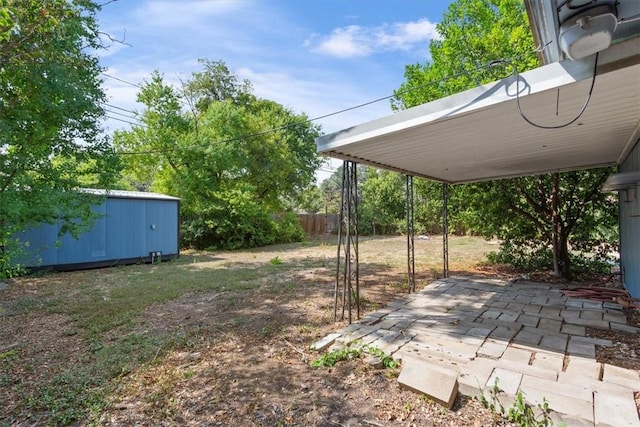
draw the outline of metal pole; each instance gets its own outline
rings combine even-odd
[[[346,165],[346,161],[343,162],[342,185],[340,208],[338,227],[338,239],[336,264],[336,276],[334,290],[334,321],[337,321],[337,310],[339,294],[339,287],[341,267],[341,250],[343,234],[343,230],[342,226],[344,217],[344,206],[345,184]]]
[[[345,240],[346,244],[345,257],[346,262],[345,269],[345,276],[347,297],[348,317],[349,324],[352,324],[351,307],[351,292],[352,288],[351,281],[351,237],[352,211],[351,207],[352,199],[351,166],[351,162],[347,162],[346,168],[348,168],[347,177],[347,188],[346,197],[347,195],[346,206],[347,215],[346,224],[346,233]],[[344,313],[344,306],[343,311]]]
[[[406,209],[407,243],[407,276],[409,293],[415,292],[415,265],[414,236],[415,232],[414,227],[414,204],[413,181],[413,177],[407,174],[406,179]]]
[[[357,163],[353,163],[352,178],[352,185],[353,193],[352,197],[353,207],[353,230],[354,242],[353,246],[355,257],[354,258],[355,263],[356,305],[356,314],[358,321],[360,318],[360,304],[359,281],[359,253],[358,242],[359,238],[358,217],[358,206],[359,202],[358,195],[357,167]]]
[[[442,187],[442,193],[443,205],[442,209],[443,221],[443,274],[444,278],[449,277],[449,265],[448,242],[448,184],[443,182]]]

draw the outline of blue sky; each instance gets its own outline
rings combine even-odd
[[[321,116],[390,95],[404,80],[404,65],[428,61],[428,42],[437,35],[435,26],[452,0],[211,0],[189,1],[157,0],[120,0],[105,5],[98,15],[99,29],[117,39],[124,39],[128,45],[112,43],[108,50],[99,53],[102,66],[106,68],[104,84],[111,106],[109,116],[133,122],[122,109],[139,111],[143,108],[135,102],[137,88],[113,78],[140,84],[155,68],[163,73],[167,81],[177,84],[199,69],[198,59],[222,60],[242,78],[250,80],[257,96],[273,100],[310,117]],[[326,133],[332,132],[391,113],[389,101],[381,102],[319,121]],[[130,128],[128,124],[111,119],[106,122],[108,130]]]

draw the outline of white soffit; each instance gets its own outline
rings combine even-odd
[[[457,183],[487,180],[613,165],[623,160],[640,136],[640,39],[636,38],[614,46],[600,54],[598,70],[592,97],[583,116],[572,125],[561,129],[539,129],[527,123],[517,110],[515,76],[317,138],[317,152],[330,156],[444,182]],[[533,122],[547,126],[560,125],[572,120],[580,111],[587,98],[592,78],[594,56],[578,61],[568,60],[547,65],[520,75],[520,104],[525,115]]]

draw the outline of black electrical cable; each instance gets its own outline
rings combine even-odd
[[[126,120],[111,116],[107,115],[103,116],[105,117],[114,120],[129,124],[134,126],[145,127],[146,127],[146,125],[142,123],[136,123]]]
[[[121,82],[138,88],[142,88],[142,86],[141,85],[130,82],[114,76],[110,75],[106,73],[100,73],[104,76],[115,80]]]
[[[569,126],[579,120],[585,111],[590,102],[592,95],[595,83],[597,72],[598,59],[599,53],[596,53],[595,55],[592,79],[588,95],[581,110],[575,118],[568,122],[560,125],[548,126],[539,124],[534,122],[525,115],[520,104],[519,78],[519,74],[515,65],[505,60],[503,61],[494,61],[489,65],[493,66],[501,62],[510,64],[513,69],[513,74],[516,79],[516,98],[517,108],[520,115],[526,122],[535,127],[543,129],[560,129]]]

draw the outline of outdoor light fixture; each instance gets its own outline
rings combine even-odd
[[[615,2],[596,2],[584,7],[576,7],[571,4],[576,2],[567,1],[560,9],[561,22],[559,34],[559,40],[561,49],[570,59],[575,60],[589,56],[607,48],[611,45],[613,35],[618,23],[615,6]],[[578,12],[562,20],[562,15],[566,16],[570,13],[574,12],[578,8]]]

